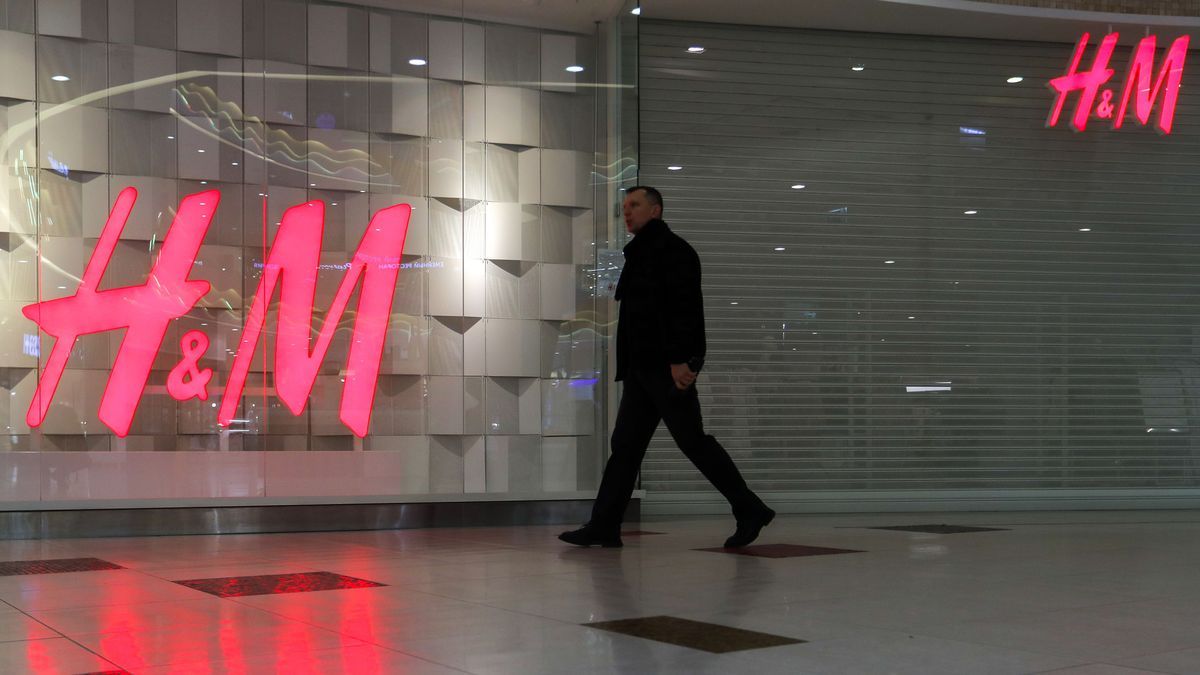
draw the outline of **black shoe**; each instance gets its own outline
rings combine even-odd
[[[738,521],[735,533],[726,540],[724,546],[728,548],[738,548],[747,546],[757,539],[762,529],[771,523],[776,514],[773,510],[768,508],[765,513],[753,518]]]
[[[619,535],[602,535],[590,527],[586,525],[579,529],[561,533],[558,537],[561,541],[578,546],[584,547],[599,546],[607,548],[622,548],[623,543]]]

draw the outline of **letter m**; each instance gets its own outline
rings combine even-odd
[[[1131,61],[1120,104],[1113,122],[1113,128],[1122,127],[1128,104],[1132,97],[1135,102],[1135,113],[1142,125],[1147,125],[1155,100],[1161,95],[1163,100],[1159,116],[1158,127],[1161,133],[1168,135],[1171,131],[1190,37],[1185,35],[1176,39],[1167,51],[1157,77],[1153,77],[1153,70],[1156,41],[1155,36],[1148,36],[1141,40]]]
[[[353,330],[340,409],[340,419],[359,438],[367,434],[396,283],[412,207],[403,203],[380,211],[373,217],[358,246],[311,349],[309,347],[324,220],[324,202],[314,201],[287,209],[265,261],[262,278],[250,309],[217,419],[226,426],[235,416],[270,303],[277,287],[281,287],[277,321],[274,377],[276,394],[295,415],[303,411],[321,365],[352,294],[362,280]]]

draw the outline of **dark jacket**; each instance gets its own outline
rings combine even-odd
[[[696,252],[686,241],[671,231],[664,221],[655,219],[648,222],[624,249],[625,263],[615,293],[615,299],[619,301],[616,380],[621,381],[632,368],[654,368],[704,357],[706,352],[700,261]]]

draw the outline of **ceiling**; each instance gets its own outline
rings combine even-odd
[[[1123,40],[1133,41],[1151,31],[1166,39],[1200,28],[1200,17],[1172,17],[1036,8],[967,0],[736,0],[641,0],[642,18],[756,25],[1060,42],[1075,42],[1083,31],[1099,34],[1121,31]],[[360,4],[577,32],[593,32],[596,22],[605,21],[628,9],[633,0],[358,0]]]
[[[1122,33],[1122,41],[1134,41],[1150,31],[1167,39],[1200,27],[1200,17],[1173,17],[1048,9],[964,0],[807,0],[788,2],[773,0],[739,0],[735,3],[704,0],[644,0],[642,17],[695,21],[913,34],[1060,42],[1076,42],[1081,33],[1105,34],[1111,30]]]

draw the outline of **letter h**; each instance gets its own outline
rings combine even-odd
[[[1106,36],[1099,45],[1090,70],[1079,72],[1078,68],[1090,37],[1089,33],[1084,33],[1074,51],[1070,65],[1066,74],[1050,81],[1050,87],[1059,92],[1047,120],[1047,127],[1056,126],[1065,104],[1067,94],[1073,91],[1080,91],[1080,97],[1072,119],[1072,124],[1076,131],[1084,131],[1094,103],[1101,87],[1110,79],[1114,72],[1108,64],[1119,37],[1119,33],[1113,33]]]

